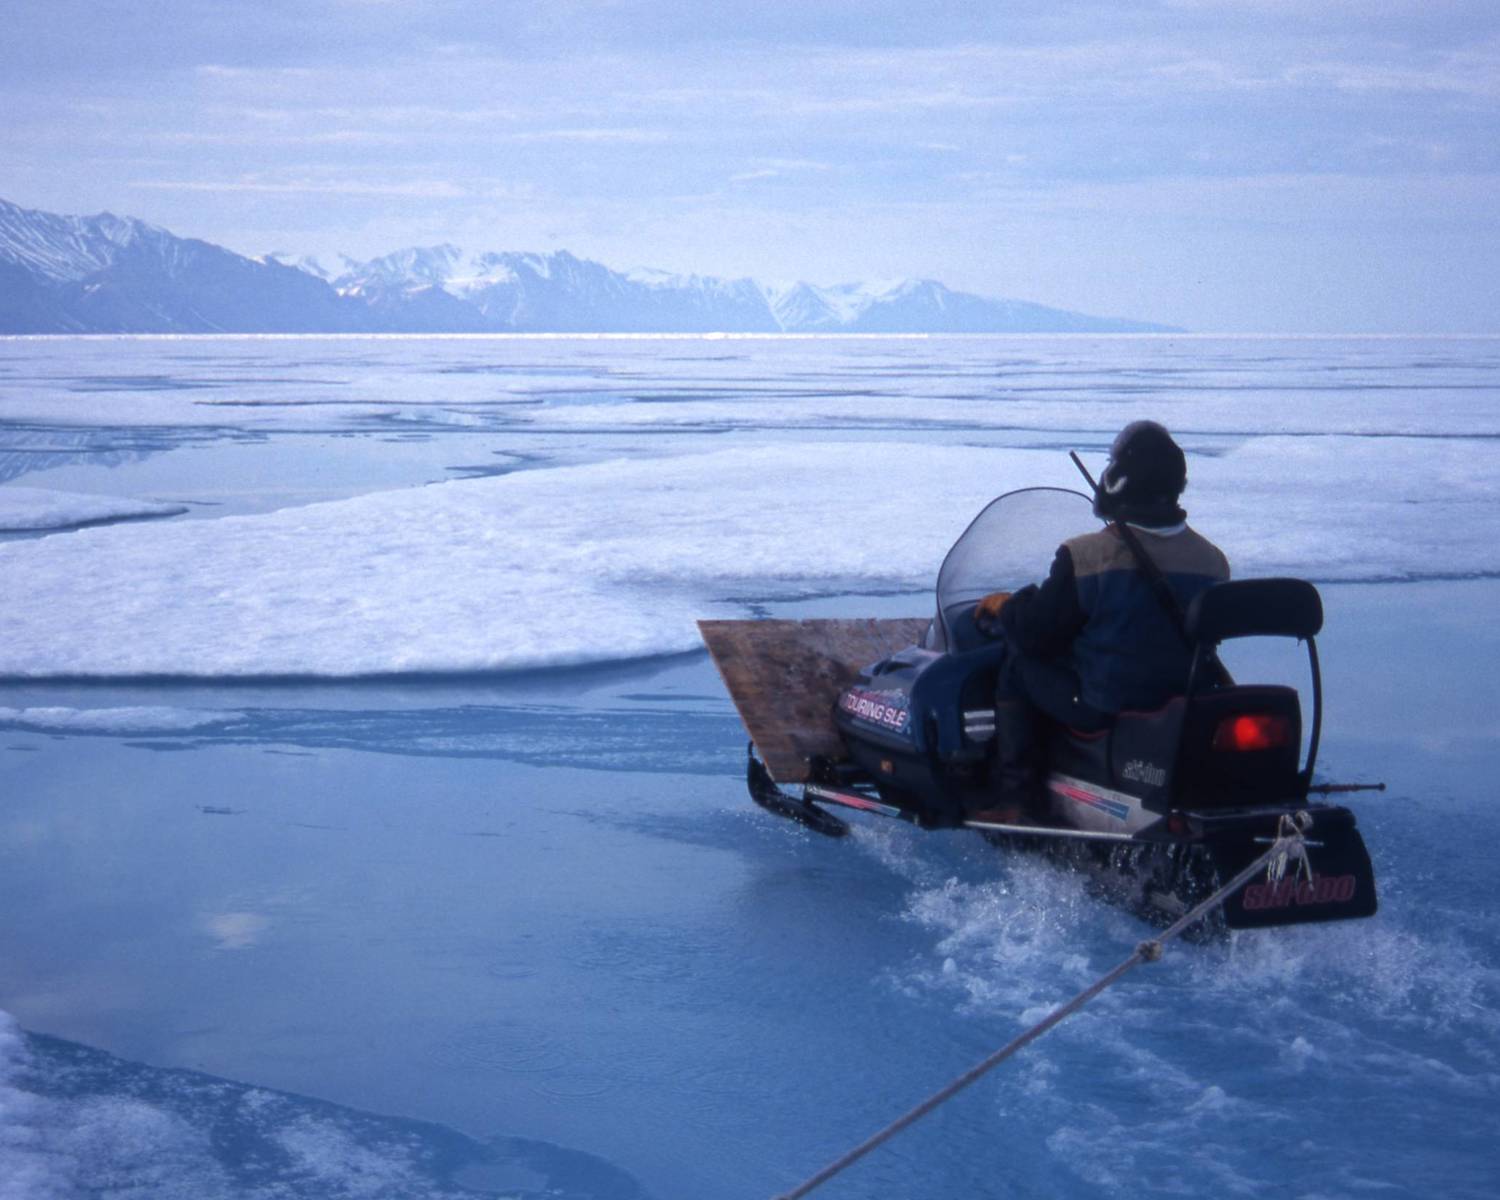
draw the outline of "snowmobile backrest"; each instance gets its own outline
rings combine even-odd
[[[1320,595],[1313,584],[1289,577],[1231,581],[1214,585],[1194,598],[1187,612],[1186,627],[1189,638],[1195,643],[1213,645],[1229,639],[1251,636],[1287,636],[1306,641],[1322,629],[1323,613]]]
[[[1296,778],[1305,797],[1317,761],[1322,719],[1322,682],[1315,637],[1323,625],[1323,608],[1318,590],[1309,582],[1288,577],[1232,581],[1214,585],[1195,597],[1188,610],[1185,629],[1195,648],[1187,689],[1197,709],[1209,668],[1215,668],[1219,678],[1209,683],[1210,689],[1223,689],[1231,681],[1218,663],[1215,648],[1224,640],[1252,636],[1292,636],[1305,644],[1311,673],[1312,709],[1306,764]],[[1268,761],[1267,773],[1258,782],[1284,773],[1285,763]],[[1185,735],[1185,749],[1192,740],[1191,731]],[[1290,767],[1295,772],[1295,749]]]

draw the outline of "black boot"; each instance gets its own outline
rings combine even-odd
[[[995,773],[997,807],[1006,810],[1014,809],[1019,816],[1031,821],[1045,820],[1045,814],[1039,721],[1037,710],[1024,700],[1006,698],[998,701],[996,707],[996,732],[997,752]]]

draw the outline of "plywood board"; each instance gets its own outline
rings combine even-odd
[[[838,694],[867,666],[919,641],[928,625],[928,618],[858,618],[793,620],[699,621],[700,632],[750,735],[773,778],[782,784],[806,781],[808,760],[814,755],[839,760],[846,754],[831,717]]]

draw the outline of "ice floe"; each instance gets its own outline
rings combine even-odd
[[[400,490],[265,514],[153,526],[116,526],[0,546],[0,675],[326,676],[515,670],[680,652],[697,647],[696,617],[744,614],[744,599],[847,591],[926,590],[948,545],[987,498],[1017,485],[1077,486],[1077,477],[1061,451],[883,442],[776,444],[651,459],[618,460]],[[1500,571],[1500,455],[1491,441],[1334,437],[1265,437],[1216,456],[1193,456],[1186,502],[1195,524],[1226,548],[1239,575],[1293,573],[1325,581],[1486,575]]]
[[[628,1175],[604,1161],[552,1144],[502,1136],[481,1144],[443,1126],[384,1117],[190,1071],[147,1067],[79,1044],[24,1033],[8,1014],[0,1011],[0,1200],[84,1200],[88,1198],[189,1200],[462,1200],[480,1195],[553,1197],[568,1200],[604,1195],[643,1200],[645,1193]],[[496,1181],[468,1187],[468,1177]]]
[[[82,494],[26,486],[11,485],[0,487],[0,532],[53,530],[109,521],[178,515],[188,510],[182,505],[127,498]]]
[[[181,732],[225,725],[242,719],[242,714],[225,711],[198,710],[165,706],[127,706],[82,709],[62,706],[0,707],[0,725],[42,732],[72,733],[135,734]]]

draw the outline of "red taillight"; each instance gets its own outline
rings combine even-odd
[[[1216,728],[1212,743],[1214,750],[1245,752],[1267,750],[1288,744],[1291,737],[1290,721],[1282,716],[1241,714],[1221,721]]]

